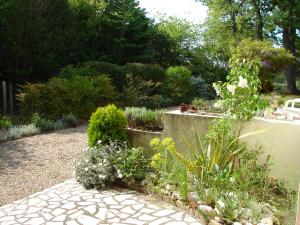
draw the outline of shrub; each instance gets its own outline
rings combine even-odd
[[[125,110],[125,116],[127,119],[129,127],[137,129],[147,130],[156,131],[162,131],[164,126],[163,123],[163,116],[165,111],[163,110],[155,110],[157,111],[148,110],[144,107],[140,108],[134,107],[127,107]]]
[[[20,137],[28,136],[41,133],[40,132],[40,129],[38,128],[33,124],[28,124],[30,125],[22,125],[10,127],[9,129],[4,130],[0,130],[0,141],[5,141],[13,139],[22,138]]]
[[[160,83],[156,83],[149,80],[147,81],[139,77],[135,77],[132,75],[127,75],[126,78],[124,87],[123,91],[121,95],[122,96],[121,100],[123,105],[126,106],[136,106],[138,107],[146,105],[151,103],[153,95],[155,94],[160,85]]]
[[[164,83],[163,84],[163,91],[165,96],[170,99],[171,103],[173,104],[188,103],[191,101],[192,97],[191,91],[192,89],[191,76],[192,78],[191,72],[189,69],[183,66],[177,66],[175,67],[169,67],[166,72],[166,78]]]
[[[110,142],[106,145],[99,142],[95,146],[87,149],[84,153],[82,158],[77,161],[75,168],[75,174],[77,181],[83,185],[87,188],[104,188],[112,184],[119,176],[116,167],[113,166],[112,158],[114,158],[117,153],[123,150],[123,145],[121,145],[117,142]]]
[[[53,119],[57,119],[68,114],[72,114],[79,118],[88,118],[90,115],[97,107],[102,106],[114,101],[116,98],[116,92],[111,84],[110,79],[103,75],[100,76],[92,77],[75,76],[67,78],[52,78],[47,83],[41,84],[27,84],[23,86],[23,90],[19,96],[19,100],[21,101],[21,113],[29,118],[34,112],[45,115],[46,118]]]
[[[7,116],[0,116],[0,130],[3,129],[7,129],[11,127],[12,125],[11,121],[10,120]]]
[[[64,116],[59,120],[67,127],[76,127],[78,124],[79,123],[77,118],[73,114],[69,114]]]
[[[127,148],[119,153],[117,157],[115,158],[114,163],[119,170],[120,174],[122,174],[122,177],[127,180],[133,179],[136,181],[140,181],[145,178],[146,173],[150,170],[148,166],[149,162],[145,156],[144,151],[143,149],[139,147],[140,148]]]
[[[151,80],[154,82],[162,82],[165,78],[165,70],[163,69],[158,65],[145,64],[137,63],[129,63],[124,66],[124,72],[127,74],[131,74],[135,77],[139,77],[143,79],[144,80]]]
[[[208,100],[215,99],[216,95],[215,96],[215,92],[212,86],[212,85],[207,84],[205,80],[201,77],[197,76],[199,77],[192,76],[191,81],[192,88],[191,93],[192,91],[191,95],[195,96],[193,97],[202,98]]]
[[[38,113],[34,113],[36,114],[33,114],[31,122],[38,128],[39,128],[41,132],[46,132],[63,129],[66,128],[66,124],[65,124],[61,121],[60,120],[56,121],[49,120],[40,116]]]
[[[84,185],[87,188],[104,188],[116,182],[130,182],[132,185],[132,181],[140,181],[144,178],[146,173],[148,170],[148,161],[145,156],[142,148],[136,148],[130,149],[123,143],[116,141],[111,141],[107,144],[105,144],[100,141],[99,140],[94,147],[88,148],[85,151],[83,155],[77,162],[75,166],[75,174],[77,181]]]
[[[110,140],[118,140],[122,142],[126,140],[126,134],[125,130],[127,123],[125,116],[123,111],[119,110],[116,106],[112,105],[107,106],[98,108],[92,115],[89,122],[88,135],[88,140],[89,146],[94,146],[100,139],[104,143],[109,143]]]
[[[109,63],[107,62],[90,61],[83,64],[84,67],[88,67],[92,69],[92,71],[95,71],[95,74],[92,75],[105,74],[112,80],[114,86],[118,89],[122,89],[124,82],[126,73],[124,71],[123,67],[116,64]]]

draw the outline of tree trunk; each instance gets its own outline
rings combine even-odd
[[[264,25],[263,18],[261,13],[260,4],[260,0],[256,1],[258,0],[252,0],[252,3],[254,7],[256,16],[256,35],[258,40],[263,40],[263,29]]]
[[[289,27],[284,27],[283,30],[283,46],[288,50],[294,55],[296,54],[296,29],[293,27]],[[298,93],[296,85],[296,70],[297,72],[296,64],[292,64],[288,66],[287,66],[285,70],[285,80],[287,87],[287,92],[290,94],[296,94]]]

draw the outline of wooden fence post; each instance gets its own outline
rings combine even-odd
[[[297,211],[296,218],[296,225],[300,225],[300,185],[299,183],[298,197]]]
[[[14,102],[13,95],[13,88],[12,83],[9,83],[9,98],[10,110],[10,114],[13,115],[14,114],[14,110],[13,107],[14,109],[13,105],[14,107],[13,102]]]
[[[7,98],[6,85],[6,81],[2,81],[3,93],[3,112],[6,113],[7,113]]]

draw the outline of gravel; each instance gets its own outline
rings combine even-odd
[[[87,125],[83,125],[76,128],[67,129],[51,133],[23,138],[21,139],[0,143],[0,206],[10,203],[52,186],[73,177],[72,173],[74,162],[82,153],[82,150],[87,147]]]

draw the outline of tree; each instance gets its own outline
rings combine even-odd
[[[295,56],[297,52],[296,45],[296,40],[299,39],[299,34],[297,37],[296,30],[300,28],[300,1],[296,0],[283,0],[279,1],[277,0],[273,0],[274,8],[274,19],[275,23],[282,33],[282,43],[284,47],[288,50]],[[297,65],[293,64],[286,67],[285,74],[285,78],[287,89],[289,94],[297,94],[298,92],[296,85],[296,81]]]

